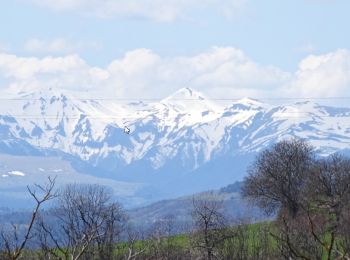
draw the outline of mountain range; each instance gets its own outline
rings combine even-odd
[[[325,106],[309,101],[297,102],[285,105],[273,105],[248,98],[230,101],[228,105],[206,97],[194,89],[184,88],[163,100],[135,100],[83,98],[72,92],[49,88],[26,92],[0,94],[0,184],[1,202],[6,204],[12,198],[18,201],[25,197],[23,187],[34,182],[43,182],[47,176],[56,176],[59,184],[75,182],[88,183],[98,183],[111,187],[118,198],[130,207],[153,201],[221,187],[242,179],[246,173],[246,169],[259,152],[277,141],[294,137],[305,139],[314,147],[321,156],[337,152],[349,153],[350,137],[350,108]],[[131,131],[128,135],[124,130],[125,126]]]

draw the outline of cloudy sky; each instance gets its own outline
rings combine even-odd
[[[94,97],[161,98],[183,87],[192,87],[214,98],[237,98],[248,96],[255,98],[283,98],[287,97],[320,98],[350,96],[350,48],[349,17],[350,1],[345,0],[161,0],[9,0],[0,2],[0,89],[15,91],[51,87],[93,93]]]

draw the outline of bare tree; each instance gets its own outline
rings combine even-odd
[[[142,246],[138,245],[137,244],[138,241],[143,241],[144,239],[144,233],[136,229],[129,225],[126,230],[127,234],[127,244],[126,242],[127,252],[123,259],[128,260],[133,260],[137,259],[145,253],[148,248],[148,245],[142,244]]]
[[[281,207],[287,209],[292,216],[296,216],[300,208],[300,204],[303,197],[303,193],[307,178],[305,177],[309,172],[312,165],[314,156],[312,148],[306,143],[300,140],[294,139],[288,141],[282,141],[276,144],[271,148],[264,151],[259,155],[249,171],[249,175],[245,180],[245,184],[242,189],[242,193],[244,197],[249,199],[262,208],[268,213],[273,213],[279,210]]]
[[[202,194],[204,195],[194,198],[193,199],[193,208],[192,215],[194,227],[193,238],[193,243],[194,247],[198,249],[205,254],[206,259],[210,260],[215,259],[218,257],[219,248],[230,235],[227,234],[227,229],[228,224],[227,220],[222,211],[223,203],[219,197],[212,194]]]
[[[342,247],[339,243],[346,240],[346,235],[342,233],[347,223],[346,217],[350,207],[350,159],[340,155],[335,154],[324,159],[318,160],[315,164],[309,177],[307,199],[305,203],[304,209],[308,218],[310,232],[315,240],[323,247],[327,255],[327,259],[331,259],[335,256],[345,257],[349,258],[350,256],[347,249]],[[327,233],[327,239],[324,237]]]
[[[270,231],[270,235],[274,238],[279,248],[279,255],[285,259],[322,259],[322,253],[323,255],[322,247],[319,245],[310,232],[308,226],[308,219],[307,215],[299,213],[297,217],[293,217],[286,212],[284,213],[280,212],[277,219],[275,223],[277,228],[273,231]]]
[[[340,234],[341,240],[340,238],[337,242],[337,248],[343,252],[343,255],[345,259],[350,259],[350,211],[350,206],[348,206],[348,207],[344,209],[340,218],[340,225],[341,227]],[[337,255],[339,258],[340,256],[339,254],[339,256]]]
[[[119,231],[118,225],[122,218],[122,214],[121,207],[117,204],[111,202],[111,194],[105,187],[97,185],[75,185],[69,185],[61,191],[58,203],[45,219],[44,217],[40,223],[38,231],[42,233],[41,237],[41,247],[47,255],[52,257],[76,260],[82,258],[83,255],[87,253],[94,255],[96,250],[88,250],[90,246],[96,247],[99,259],[108,259],[112,253],[116,235]]]
[[[52,199],[56,197],[56,193],[54,192],[55,182],[55,178],[48,177],[48,183],[43,186],[36,184],[34,188],[27,186],[27,189],[32,198],[34,199],[36,204],[31,215],[29,222],[25,228],[21,229],[20,225],[16,224],[12,224],[12,230],[2,230],[0,234],[0,245],[1,251],[0,255],[1,259],[9,259],[13,260],[18,259],[21,257],[26,246],[33,238],[33,228],[38,218],[39,212],[43,204]]]
[[[175,221],[175,217],[172,215],[168,215],[155,221],[155,223],[151,226],[150,231],[150,237],[149,241],[150,253],[149,259],[163,259],[165,260],[190,259],[190,252],[189,247],[179,245],[178,241],[178,237],[174,237],[176,236],[178,230]]]
[[[271,233],[280,244],[281,254],[286,258],[312,259],[325,257],[329,259],[339,258],[344,259],[349,259],[349,237],[344,230],[349,224],[348,220],[350,205],[350,159],[335,154],[323,159],[315,159],[312,150],[306,143],[296,140],[282,141],[271,148],[261,153],[254,164],[243,188],[243,195],[268,212],[278,212],[276,224],[280,233]]]
[[[96,239],[95,241],[96,245],[96,249],[93,247],[93,251],[97,250],[98,258],[102,260],[107,260],[112,259],[114,248],[115,250],[115,245],[120,239],[121,234],[125,229],[127,219],[125,214],[120,204],[116,203],[112,203],[107,206],[106,214],[106,218],[103,225],[97,231]]]

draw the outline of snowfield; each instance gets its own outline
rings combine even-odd
[[[111,99],[105,100],[83,99],[73,93],[55,89],[39,89],[32,92],[11,93],[1,94],[4,99],[0,104],[0,154],[19,156],[59,157],[64,162],[69,162],[83,180],[85,175],[107,178],[102,183],[109,179],[121,182],[119,194],[123,194],[123,187],[134,187],[128,196],[132,196],[139,192],[138,186],[128,186],[128,182],[151,185],[140,193],[142,197],[161,198],[159,194],[178,195],[223,186],[243,178],[248,164],[259,151],[280,140],[295,137],[306,139],[322,156],[341,151],[350,152],[350,108],[322,106],[314,102],[297,102],[281,106],[267,104],[258,100],[246,98],[232,102],[226,107],[189,88],[185,88],[162,100],[146,103],[141,101],[128,103]],[[35,169],[42,174],[51,174],[66,176],[60,163],[51,168],[38,164]],[[15,168],[4,168],[2,176],[4,180],[11,176],[26,178],[28,170],[25,166],[21,171]],[[124,132],[125,127],[131,130],[129,134]]]

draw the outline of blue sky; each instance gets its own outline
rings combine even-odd
[[[187,84],[211,95],[219,96],[228,92],[235,97],[250,95],[257,98],[271,95],[284,96],[337,96],[349,89],[350,76],[349,67],[350,34],[348,33],[350,0],[228,0],[131,0],[127,1],[111,0],[15,0],[2,2],[0,12],[0,49],[3,53],[0,59],[0,82],[3,88],[30,88],[40,85],[55,84],[63,88],[101,90],[102,85],[111,93],[118,95],[148,93],[143,96],[166,95]],[[23,77],[23,72],[28,70],[27,66],[37,66],[37,70]],[[62,60],[69,59],[67,70],[62,69]],[[27,57],[36,57],[35,64]],[[68,79],[59,80],[63,73]],[[50,62],[50,69],[43,69]],[[158,77],[149,74],[163,74]],[[48,62],[47,57],[54,57]]]

